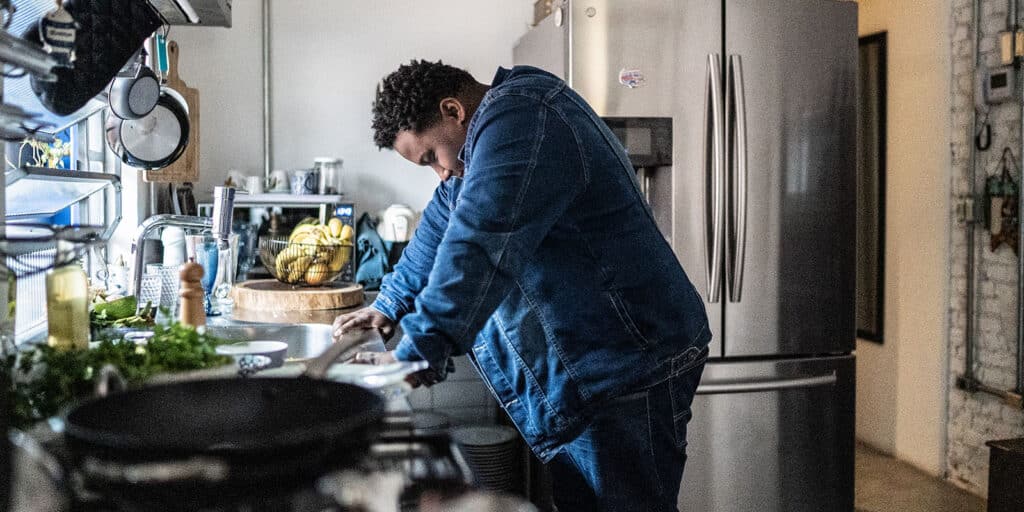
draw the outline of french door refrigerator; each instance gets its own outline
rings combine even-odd
[[[601,115],[624,144],[661,229],[704,298],[714,337],[689,429],[688,460],[679,500],[681,510],[770,512],[853,510],[854,428],[854,297],[857,27],[855,2],[820,0],[568,0],[524,36],[513,50],[516,64],[536,65],[561,76]]]

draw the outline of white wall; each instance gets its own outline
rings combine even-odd
[[[197,200],[209,199],[213,186],[223,182],[229,169],[239,169],[248,174],[263,174],[263,165],[261,4],[260,0],[246,0],[233,3],[233,28],[213,28],[172,27],[169,38],[180,44],[180,76],[190,86],[200,90],[200,125],[201,135],[200,158],[200,181],[197,192]]]
[[[888,111],[885,284],[885,340],[882,346],[861,340],[857,344],[857,438],[876,446],[936,476],[944,472],[945,439],[946,295],[949,267],[949,184],[951,172],[950,149],[950,6],[948,1],[891,2],[883,0],[860,0],[859,5],[859,25],[861,35],[888,30]]]
[[[438,59],[469,70],[479,81],[489,83],[497,66],[511,66],[513,44],[529,27],[532,3],[495,0],[393,0],[385,2],[366,2],[314,0],[284,0],[271,3],[272,97],[272,167],[290,169],[311,166],[314,156],[336,156],[344,159],[345,187],[354,194],[359,209],[377,210],[397,201],[421,209],[429,199],[437,180],[432,171],[409,164],[393,151],[378,151],[372,141],[370,109],[377,83],[382,77],[413,58]],[[189,85],[200,88],[202,133],[200,194],[208,194],[214,184],[224,181],[227,169],[238,168],[249,174],[262,173],[261,1],[234,2],[233,28],[174,28],[170,36],[181,44],[181,76]]]

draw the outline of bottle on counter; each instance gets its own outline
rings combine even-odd
[[[48,271],[46,277],[48,336],[48,345],[59,350],[87,349],[90,341],[90,331],[88,307],[89,299],[88,278],[83,268],[77,262],[68,262]]]

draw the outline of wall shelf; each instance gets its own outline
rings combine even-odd
[[[104,173],[32,167],[25,167],[5,171],[6,201],[5,219],[14,220],[45,216],[50,216],[109,187],[114,188],[116,205],[120,205],[121,181],[117,175]],[[109,233],[105,233],[104,239],[109,238]]]

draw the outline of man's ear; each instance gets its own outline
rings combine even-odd
[[[464,123],[466,119],[466,112],[464,107],[459,100],[453,97],[448,97],[441,100],[439,107],[443,119],[450,119],[455,121],[460,125]]]

